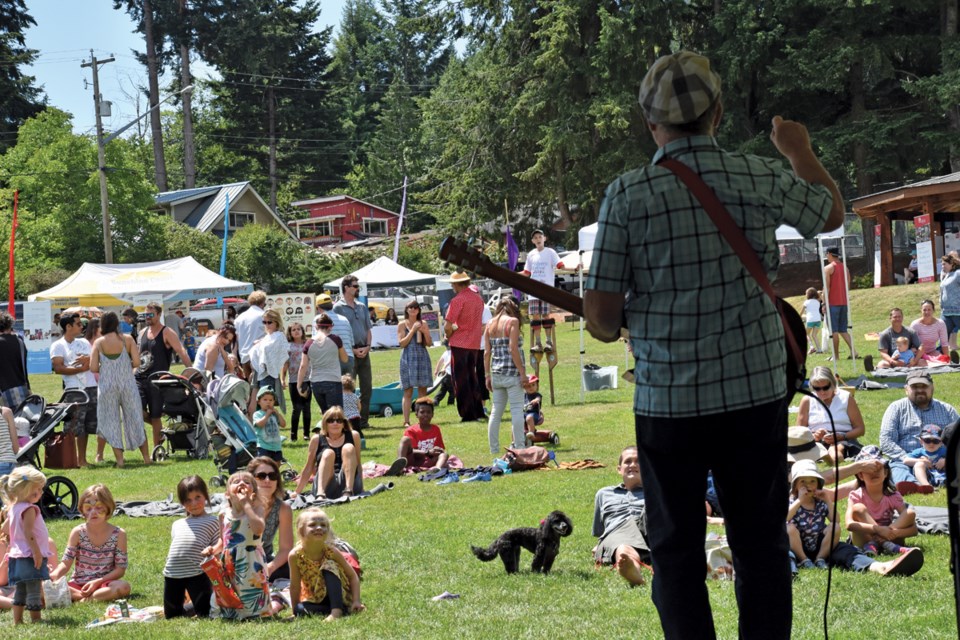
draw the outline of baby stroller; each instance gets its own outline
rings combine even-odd
[[[149,381],[158,391],[163,401],[162,412],[167,419],[162,431],[165,440],[153,449],[151,457],[155,461],[164,461],[178,451],[186,451],[189,458],[202,459],[208,456],[209,442],[203,398],[207,384],[207,376],[196,368],[187,368],[179,375],[169,372],[156,372],[150,375]]]
[[[38,395],[28,396],[14,411],[15,419],[20,418],[28,422],[30,440],[21,447],[17,455],[17,465],[31,464],[40,470],[42,466],[39,453],[40,447],[56,435],[56,429],[70,414],[74,407],[87,403],[90,399],[83,389],[71,389],[64,391],[58,403],[47,404],[44,398]],[[39,504],[44,518],[69,517],[76,515],[79,495],[76,485],[66,476],[48,476]]]
[[[210,478],[210,485],[217,487],[225,485],[228,473],[232,473],[248,464],[255,456],[257,441],[253,426],[244,413],[250,394],[250,387],[249,383],[229,373],[222,378],[211,381],[207,388],[207,406],[211,411],[214,419],[206,424],[212,429],[209,434],[214,460],[219,475]],[[287,483],[296,477],[296,471],[284,460],[281,476]]]

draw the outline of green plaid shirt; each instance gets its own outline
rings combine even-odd
[[[665,154],[691,167],[714,190],[761,259],[772,282],[780,262],[774,233],[781,223],[794,227],[809,239],[821,231],[833,204],[829,189],[800,180],[779,161],[721,150],[712,136],[693,136],[670,142],[655,154],[652,165],[626,173],[608,186],[600,212],[594,256],[585,288],[607,292],[630,292],[626,313],[636,365],[635,414],[669,418],[717,414],[772,402],[785,396],[785,355],[782,326],[775,309],[685,185],[668,170],[654,166]]]

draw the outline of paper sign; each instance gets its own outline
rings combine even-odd
[[[292,322],[300,323],[304,328],[306,337],[312,336],[313,324],[313,319],[317,312],[315,304],[315,295],[311,293],[297,292],[293,293],[282,293],[267,295],[266,309],[275,309],[281,316],[285,328]]]
[[[28,374],[41,374],[50,373],[52,369],[49,351],[53,341],[52,334],[52,306],[50,301],[23,302],[23,321],[24,331],[23,335],[27,349],[27,360]]]
[[[935,280],[935,268],[932,241],[932,232],[930,216],[926,214],[914,217],[916,240],[917,261],[918,273],[918,282],[931,282]]]
[[[874,258],[874,287],[881,287],[881,227],[879,223],[874,226],[874,243],[875,247]]]

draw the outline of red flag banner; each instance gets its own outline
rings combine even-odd
[[[15,316],[15,259],[14,255],[16,230],[18,225],[17,219],[18,203],[18,190],[14,191],[14,200],[9,253],[9,285],[8,312],[11,316]]]

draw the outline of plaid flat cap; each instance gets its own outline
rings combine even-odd
[[[705,57],[689,51],[682,51],[659,58],[649,69],[642,82],[639,94],[639,102],[648,121],[655,124],[682,124],[694,121],[705,112],[720,94],[721,88],[721,81],[718,75],[711,70],[709,60]]]

